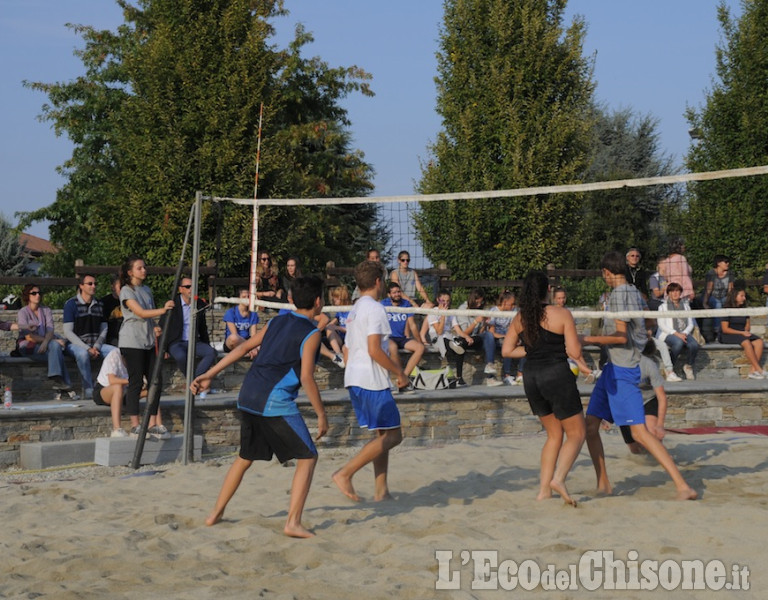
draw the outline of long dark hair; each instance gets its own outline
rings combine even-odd
[[[539,333],[539,327],[542,321],[546,320],[545,303],[548,292],[549,282],[547,275],[541,270],[532,270],[526,275],[518,301],[523,329],[522,336],[525,345],[529,347],[534,345],[538,339]]]

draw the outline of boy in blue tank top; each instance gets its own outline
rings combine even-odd
[[[317,449],[295,402],[299,389],[302,385],[317,416],[317,441],[328,431],[327,419],[314,375],[321,337],[312,320],[322,309],[322,281],[315,277],[299,277],[292,285],[292,295],[296,310],[274,318],[254,336],[235,348],[222,360],[192,382],[191,390],[196,394],[207,389],[215,375],[260,345],[260,350],[245,377],[238,399],[238,407],[241,412],[241,445],[239,455],[228,471],[214,509],[205,521],[208,526],[221,522],[226,506],[237,490],[244,474],[255,460],[269,461],[274,454],[281,463],[296,458],[296,468],[284,533],[292,537],[307,538],[315,535],[301,524],[301,519],[317,460]]]

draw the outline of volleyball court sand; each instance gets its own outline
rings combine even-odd
[[[253,465],[219,525],[207,528],[202,523],[212,506],[231,458],[189,465],[170,465],[157,472],[116,468],[95,478],[82,477],[82,470],[56,472],[56,480],[19,482],[30,477],[6,472],[0,475],[3,536],[0,540],[0,597],[97,598],[314,598],[485,598],[551,596],[559,598],[718,598],[726,591],[613,591],[473,590],[473,561],[462,566],[461,551],[496,550],[499,561],[536,561],[543,571],[549,563],[565,571],[588,550],[612,550],[615,557],[626,561],[628,552],[635,549],[639,560],[714,560],[749,568],[750,591],[740,591],[738,598],[765,598],[768,592],[766,524],[768,520],[768,437],[730,433],[699,436],[669,435],[665,443],[701,500],[675,503],[672,483],[651,459],[629,456],[618,434],[603,434],[615,496],[593,498],[594,474],[585,448],[567,484],[580,504],[575,510],[557,499],[535,502],[542,435],[507,437],[428,448],[404,447],[392,453],[389,484],[396,501],[381,503],[348,501],[330,481],[330,475],[349,458],[353,450],[322,450],[303,520],[318,536],[309,540],[293,540],[282,535],[293,469],[274,463]],[[443,592],[435,589],[438,572],[437,549],[454,552],[446,571],[461,589]],[[366,468],[355,477],[357,492],[370,497],[373,473]]]

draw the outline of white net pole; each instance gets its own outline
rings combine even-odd
[[[253,209],[251,257],[249,284],[249,309],[253,312],[255,308],[257,285],[256,279],[257,275],[258,257],[258,222],[259,216],[258,187],[260,156],[261,134],[262,130],[263,102],[260,106],[257,142],[256,168],[255,173]]]

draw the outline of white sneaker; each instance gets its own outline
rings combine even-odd
[[[523,375],[521,374],[522,375],[518,375],[516,379],[516,383],[519,385],[523,385]]]
[[[484,370],[484,374],[489,375],[495,375],[496,373],[496,369],[494,364],[492,363],[487,363],[485,366]]]
[[[669,382],[679,382],[683,381],[682,378],[677,375],[674,371],[670,371],[667,375],[666,377],[666,381]]]
[[[593,369],[591,373],[585,377],[585,383],[590,384],[595,383],[600,376],[602,372],[600,369]]]
[[[336,353],[333,359],[333,363],[340,368],[344,368],[345,367],[345,363],[342,356],[340,354]]]
[[[766,379],[765,378],[762,371],[758,372],[757,371],[753,371],[748,374],[748,378],[758,380]]]
[[[513,376],[509,375],[505,377],[504,376],[503,381],[504,383],[510,386],[514,386],[518,384],[516,380]]]
[[[495,377],[487,377],[485,383],[485,385],[491,387],[495,387],[503,385],[503,382],[499,380]]]
[[[128,438],[129,434],[123,429],[121,428],[117,428],[119,429],[113,429],[110,435],[111,438]]]
[[[695,380],[695,376],[691,365],[686,365],[683,367],[683,371],[687,380]]]
[[[450,340],[449,346],[456,354],[461,355],[465,353],[465,348],[462,344],[463,338],[456,337]]]

